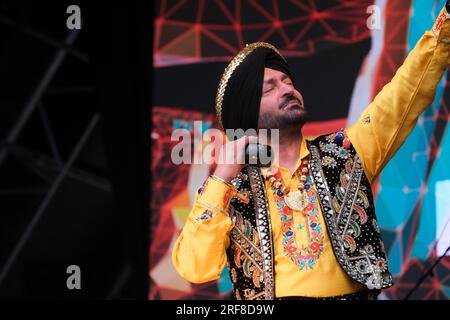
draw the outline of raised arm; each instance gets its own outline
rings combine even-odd
[[[404,142],[413,129],[419,116],[433,101],[437,86],[449,64],[450,21],[447,16],[445,8],[443,8],[432,30],[425,32],[390,82],[386,85],[369,106],[365,109],[357,122],[346,130],[349,138],[361,159],[367,176],[371,183]]]

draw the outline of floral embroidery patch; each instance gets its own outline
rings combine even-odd
[[[213,212],[209,210],[206,210],[202,212],[201,216],[196,218],[195,221],[198,222],[203,220],[203,221],[211,219],[213,216]]]
[[[238,200],[246,204],[248,204],[250,200],[250,195],[248,191],[242,191],[238,193],[235,196]]]
[[[375,265],[379,272],[385,272],[387,269],[387,264],[385,259],[381,258],[379,258],[375,264]]]
[[[318,261],[324,249],[324,236],[322,227],[320,221],[320,215],[318,211],[318,205],[315,192],[312,187],[308,189],[308,195],[310,203],[306,207],[302,215],[305,220],[304,224],[294,226],[293,213],[291,209],[287,205],[284,197],[280,196],[275,193],[276,188],[272,187],[280,214],[281,222],[281,229],[283,236],[282,240],[284,255],[288,257],[300,270],[304,270],[313,269],[318,263]],[[308,244],[299,246],[295,238],[295,229],[301,230],[306,229],[308,236]],[[310,176],[307,177],[308,181],[312,186],[312,181]]]
[[[331,157],[327,156],[324,156],[322,159],[322,165],[328,168],[335,168],[337,164],[335,159]]]
[[[371,273],[372,272],[371,267],[367,262],[366,260],[360,260],[356,262],[356,267],[359,272],[363,274]]]
[[[231,270],[231,279],[233,283],[236,283],[237,281],[237,276],[236,271],[233,267]]]
[[[333,143],[324,143],[320,142],[320,147],[323,152],[330,153],[334,154],[336,152],[337,146]]]
[[[336,154],[339,158],[344,159],[348,159],[350,154],[348,150],[342,147],[338,147],[336,150]]]
[[[206,179],[208,180],[205,180],[201,187],[198,190],[198,194],[201,195],[204,193],[208,185],[208,181],[210,180]]]

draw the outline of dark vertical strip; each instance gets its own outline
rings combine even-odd
[[[122,270],[131,270],[127,273],[127,279],[123,278],[123,272],[117,272],[117,282],[120,286],[111,283],[114,293],[106,292],[104,297],[113,298],[147,299],[148,285],[149,213],[150,162],[150,108],[151,102],[149,89],[150,83],[152,55],[151,51],[152,37],[152,6],[150,1],[146,2],[130,2],[127,6],[110,4],[94,8],[89,12],[88,23],[92,23],[93,31],[90,39],[93,50],[93,61],[96,82],[98,86],[98,104],[102,119],[101,123],[108,159],[108,163],[113,189],[114,202],[119,220],[118,237],[123,237],[121,248],[117,248],[117,255],[123,257],[124,264]]]

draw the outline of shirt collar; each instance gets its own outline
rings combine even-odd
[[[300,145],[299,158],[295,167],[295,171],[294,172],[299,168],[303,159],[309,156],[310,153],[307,147],[307,142],[303,135],[302,136],[302,140]]]
[[[303,135],[302,136],[302,140],[300,144],[299,157],[296,164],[294,172],[299,168],[303,159],[309,156],[310,153],[307,147],[307,141]],[[279,167],[279,163],[275,162],[273,162],[272,165],[278,167]]]

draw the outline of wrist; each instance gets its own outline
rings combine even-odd
[[[221,177],[214,174],[211,174],[209,178],[219,182],[226,185],[234,190],[235,188],[231,182],[230,181],[232,180],[229,180],[229,181],[222,178]]]
[[[230,183],[231,185],[231,180],[237,175],[233,172],[229,170],[224,170],[224,168],[220,168],[219,166],[214,172],[212,176],[214,176],[218,178],[218,180],[222,180],[225,183]]]

